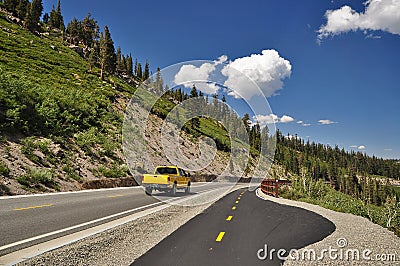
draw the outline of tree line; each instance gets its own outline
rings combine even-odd
[[[46,27],[50,30],[57,30],[61,32],[65,41],[71,46],[84,46],[86,52],[82,55],[89,61],[89,71],[91,72],[94,66],[100,68],[100,77],[103,81],[106,74],[114,74],[123,76],[125,78],[133,78],[139,81],[147,80],[150,76],[150,67],[147,59],[144,66],[136,59],[133,63],[132,53],[123,55],[120,46],[116,51],[110,31],[107,24],[101,32],[97,21],[89,13],[83,20],[79,20],[75,17],[65,26],[61,8],[61,1],[59,0],[56,7],[53,6],[50,14],[45,13],[42,18],[43,8],[43,4],[42,0],[32,0],[32,3],[28,0],[0,0],[0,2],[5,8],[10,13],[21,20],[24,27],[34,33],[43,31]]]
[[[322,180],[328,183],[337,190],[353,197],[361,199],[366,202],[379,206],[385,203],[386,199],[395,196],[397,192],[390,184],[389,178],[398,180],[400,177],[400,162],[397,160],[384,159],[373,156],[369,156],[363,152],[346,151],[337,146],[333,147],[314,142],[306,141],[296,136],[284,136],[278,129],[277,134],[277,144],[275,156],[275,161],[281,165],[288,171],[298,176],[309,177],[315,181]],[[400,195],[397,195],[398,199]]]

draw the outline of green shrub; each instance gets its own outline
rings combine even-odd
[[[98,171],[104,176],[110,178],[116,178],[125,177],[127,174],[129,170],[127,166],[125,165],[121,165],[121,166],[117,164],[113,164],[111,168],[104,167],[102,166],[98,168]]]
[[[292,182],[291,188],[287,188],[281,189],[280,196],[294,200],[298,200],[322,206],[322,207],[336,211],[347,213],[352,213],[352,214],[364,217],[375,223],[385,227],[394,232],[400,237],[400,204],[394,200],[390,201],[383,206],[378,206],[364,202],[360,199],[353,198],[352,196],[339,192],[320,181],[314,181],[309,178],[303,180],[297,177]],[[396,213],[397,210],[398,215],[392,218],[389,228],[387,225],[390,214]]]
[[[10,171],[6,164],[2,162],[0,162],[0,175],[7,176],[9,175]]]
[[[63,171],[66,172],[66,176],[68,179],[72,179],[77,181],[81,181],[82,179],[76,172],[77,168],[76,170],[69,162],[62,167]]]
[[[10,191],[9,187],[5,186],[7,185],[1,184],[0,185],[0,196],[9,195],[10,195]]]
[[[29,187],[35,186],[41,184],[47,187],[59,190],[59,187],[57,183],[54,179],[54,172],[51,170],[46,169],[42,168],[32,168],[27,175],[21,176],[17,178],[17,180],[20,184],[24,186]]]
[[[76,133],[75,137],[77,145],[87,154],[89,155],[93,155],[94,153],[92,149],[95,144],[98,143],[98,129],[95,127],[93,127],[88,130],[77,134]]]
[[[27,158],[33,162],[39,162],[40,160],[40,159],[36,154],[35,156],[34,152],[38,147],[38,145],[36,143],[36,138],[33,136],[25,138],[21,141],[22,147],[21,146],[21,151]]]

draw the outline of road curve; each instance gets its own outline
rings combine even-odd
[[[300,248],[321,240],[332,233],[335,229],[334,224],[328,220],[317,214],[300,208],[282,205],[259,199],[254,192],[243,190],[237,190],[219,200],[203,213],[195,217],[172,234],[135,261],[132,265],[271,265],[281,265],[282,260],[278,259],[276,252],[272,253],[272,261],[269,257],[271,250],[283,249],[288,250]],[[264,253],[260,249],[265,250],[265,245],[267,245],[268,254],[267,258],[263,259]],[[261,258],[257,257],[258,252]]]

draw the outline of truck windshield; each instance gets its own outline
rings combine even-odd
[[[167,174],[176,175],[177,173],[177,172],[176,168],[164,167],[160,167],[156,169],[156,174]]]

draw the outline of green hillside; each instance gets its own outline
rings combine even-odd
[[[64,183],[82,181],[85,175],[93,178],[108,177],[123,177],[128,175],[121,151],[121,130],[125,106],[135,89],[122,79],[114,76],[109,76],[103,81],[99,79],[99,69],[93,68],[93,72],[89,72],[89,62],[63,43],[60,32],[56,30],[37,35],[10,21],[5,12],[0,12],[0,128],[2,143],[8,162],[0,161],[0,173],[17,178],[25,190],[36,190],[59,189]],[[4,183],[1,193],[11,193]],[[83,168],[79,158],[88,164]],[[31,162],[27,162],[22,157],[26,157]],[[18,189],[13,193],[22,193]]]

